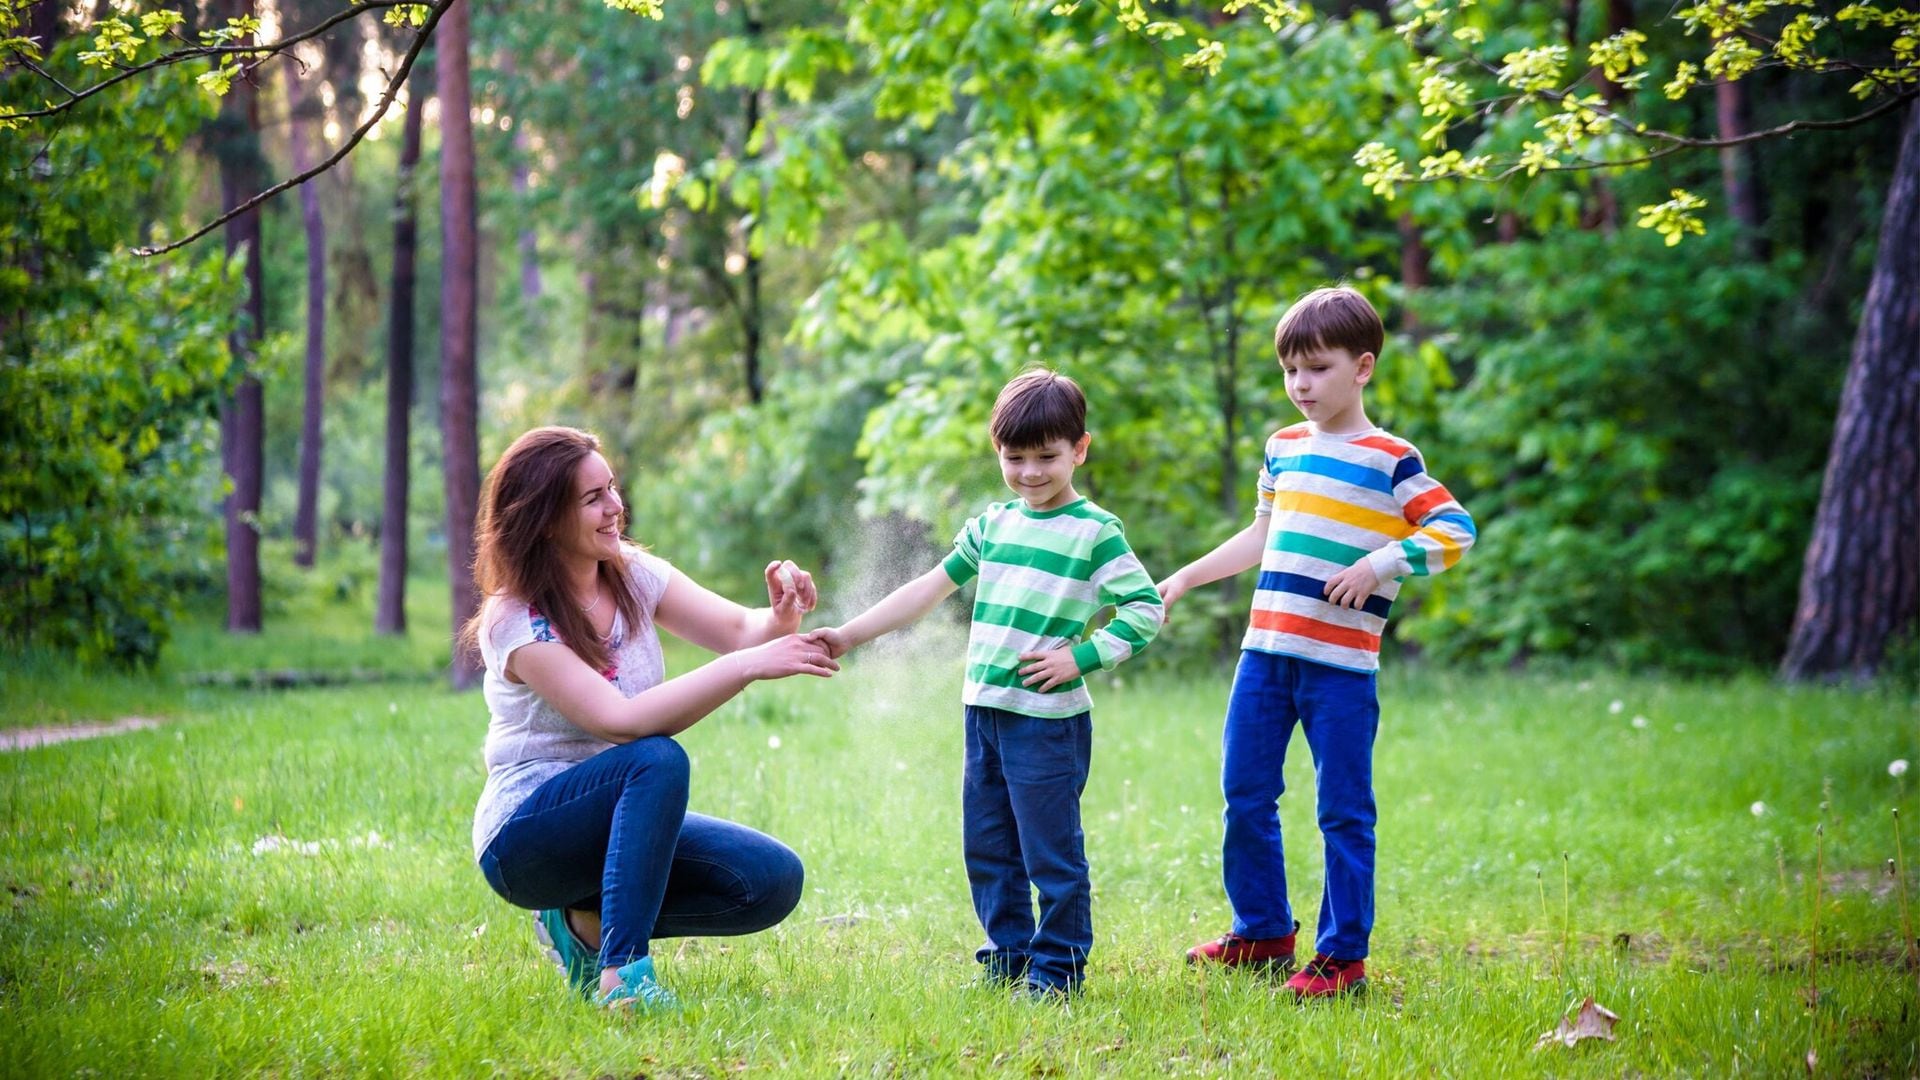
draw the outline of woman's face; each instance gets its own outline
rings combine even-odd
[[[621,553],[621,522],[625,507],[616,487],[612,471],[600,453],[594,451],[581,461],[574,471],[572,501],[555,526],[552,537],[561,556],[599,561],[619,558]]]

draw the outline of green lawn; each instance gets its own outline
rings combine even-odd
[[[694,761],[694,807],[767,829],[801,852],[810,874],[802,906],[782,928],[750,938],[660,942],[662,975],[690,1004],[681,1014],[641,1020],[606,1017],[574,1002],[533,945],[529,917],[493,897],[470,862],[468,836],[486,714],[478,695],[452,696],[429,673],[445,656],[437,629],[385,647],[357,641],[364,620],[319,614],[237,647],[206,627],[182,627],[177,658],[149,677],[69,672],[45,657],[3,658],[6,724],[160,714],[161,728],[0,755],[0,1076],[273,1073],[723,1076],[738,1072],[1460,1075],[1802,1075],[1810,1049],[1823,1076],[1920,1074],[1916,972],[1901,968],[1902,918],[1890,807],[1912,807],[1914,775],[1891,777],[1889,762],[1920,759],[1920,711],[1911,697],[1738,681],[1445,673],[1399,665],[1382,682],[1380,880],[1369,998],[1296,1008],[1259,979],[1186,969],[1179,952],[1228,923],[1219,881],[1218,741],[1226,678],[1144,672],[1098,681],[1094,772],[1085,800],[1097,940],[1086,994],[1068,1008],[1015,1005],[971,986],[974,926],[959,855],[958,663],[860,655],[837,680],[760,686],[683,737]],[[418,676],[348,688],[256,692],[184,685],[181,677],[253,663],[374,669]],[[1296,738],[1283,805],[1297,905],[1310,929],[1321,880],[1309,758]],[[1533,1051],[1535,1038],[1589,993],[1621,1016],[1617,1042]],[[954,645],[933,632],[919,649],[950,660]],[[1815,922],[1816,842],[1825,868]]]

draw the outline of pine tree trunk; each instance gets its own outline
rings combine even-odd
[[[441,415],[452,622],[456,643],[460,629],[477,610],[478,599],[473,577],[474,532],[480,483],[477,436],[477,230],[474,146],[471,117],[469,0],[454,0],[440,24],[437,72],[441,118],[442,281],[441,286]],[[480,672],[476,659],[455,644],[450,675],[455,689],[468,689],[478,683]]]
[[[223,470],[233,485],[224,502],[227,561],[227,630],[237,633],[257,633],[262,627],[258,524],[263,472],[264,404],[260,382],[251,374],[264,325],[260,213],[257,208],[232,219],[223,230],[228,255],[244,247],[244,276],[247,286],[244,320],[229,342],[236,360],[249,370],[220,415]],[[245,80],[237,80],[223,100],[214,139],[224,208],[232,208],[260,191],[265,170],[260,153],[257,89]],[[220,3],[220,20],[248,13],[246,2]]]
[[[408,563],[408,512],[410,481],[410,411],[414,390],[414,309],[416,237],[415,179],[421,148],[422,104],[421,79],[413,74],[409,82],[394,204],[394,256],[389,315],[387,413],[380,569],[375,629],[380,634],[404,634],[406,630],[405,592]]]
[[[1804,565],[1795,620],[1781,672],[1789,679],[1846,677],[1868,678],[1876,673],[1891,642],[1920,631],[1920,240],[1920,101],[1908,106],[1897,162],[1887,191],[1878,252],[1841,399],[1822,492]]]
[[[310,568],[314,563],[317,545],[317,504],[321,469],[322,423],[325,366],[326,282],[326,237],[316,180],[300,185],[300,204],[306,242],[306,333],[304,365],[304,396],[295,523],[295,564]],[[308,143],[309,127],[317,128],[318,101],[306,99],[297,67],[285,66],[289,111],[289,151],[296,174],[313,167],[313,155]]]

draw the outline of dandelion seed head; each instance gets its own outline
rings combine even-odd
[[[1750,811],[1754,817],[1760,817],[1766,813],[1767,807],[1763,801],[1754,801],[1750,807]]]
[[[1649,722],[1647,717],[1640,715],[1635,715],[1631,721],[1631,726],[1636,729],[1644,729],[1648,727]]]
[[[776,734],[768,736],[767,743],[768,748],[776,750],[781,747],[782,742],[779,736]]]
[[[1888,768],[1889,775],[1897,778],[1902,776],[1907,772],[1909,764],[1906,759],[1897,759],[1889,763]]]
[[[1624,702],[1618,699],[1611,701],[1608,707],[1609,714],[1618,715],[1624,710]]]

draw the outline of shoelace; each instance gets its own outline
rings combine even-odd
[[[1333,977],[1345,969],[1347,962],[1324,956],[1317,956],[1306,966],[1305,973],[1311,977]]]

